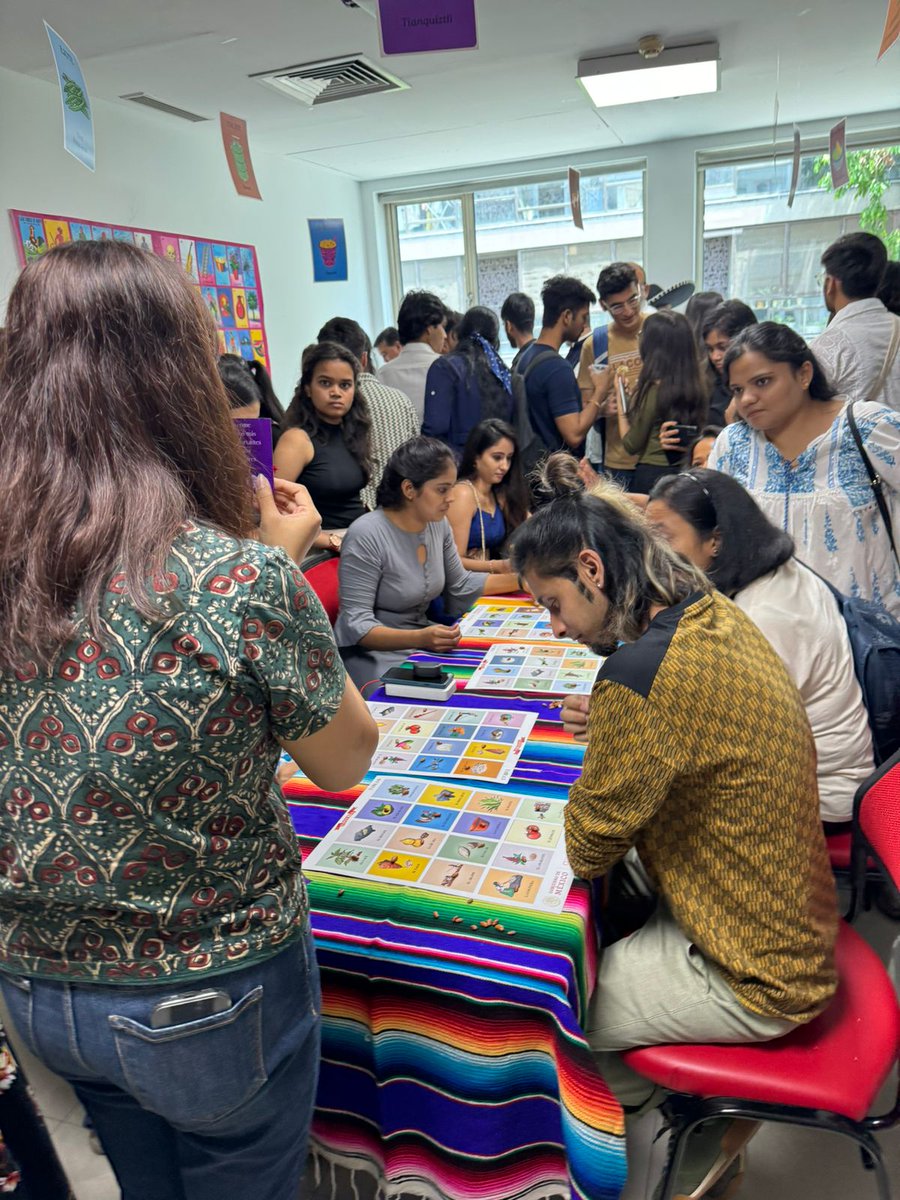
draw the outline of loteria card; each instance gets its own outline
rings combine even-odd
[[[372,782],[308,856],[304,870],[387,881],[470,898],[488,898],[504,904],[556,912],[562,905],[573,879],[564,848],[563,804],[542,803],[531,797],[464,786],[440,788],[423,779],[405,778],[402,798],[397,793],[397,781],[380,777]]]
[[[508,783],[536,720],[535,713],[502,713],[491,710],[467,709],[452,705],[436,706],[370,701],[369,708],[379,728],[379,743],[372,761],[372,770],[404,775],[453,777],[460,781]],[[444,793],[452,794],[452,789],[442,789]]]
[[[467,689],[482,692],[499,692],[534,693],[542,695],[590,694],[598,671],[604,660],[584,647],[559,643],[548,645],[512,643],[492,646],[479,666],[465,685]]]
[[[556,641],[547,611],[537,605],[479,602],[459,621],[462,639],[522,642],[533,641]]]

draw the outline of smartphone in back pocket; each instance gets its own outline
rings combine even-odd
[[[209,989],[201,992],[180,995],[176,994],[162,999],[152,1009],[150,1017],[150,1028],[157,1029],[186,1024],[225,1011],[231,1006],[231,1000],[228,994],[220,990]]]

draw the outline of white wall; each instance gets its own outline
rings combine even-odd
[[[300,353],[327,318],[336,315],[350,316],[371,328],[359,183],[336,172],[283,157],[254,153],[253,160],[263,202],[237,196],[225,160],[218,121],[193,125],[122,102],[93,101],[98,170],[94,175],[63,150],[59,91],[55,85],[0,69],[0,210],[15,208],[199,236],[217,241],[251,243],[257,248],[265,308],[265,319],[276,389],[286,404],[296,381]],[[343,217],[348,246],[348,282],[313,283],[307,217]],[[6,212],[0,215],[0,307],[19,269]]]
[[[746,147],[751,156],[754,149],[772,146],[772,128],[647,144],[562,157],[543,157],[518,162],[369,181],[362,185],[365,236],[372,251],[369,256],[369,288],[376,324],[393,322],[384,214],[380,196],[409,193],[410,199],[423,190],[510,179],[547,172],[563,174],[569,165],[586,172],[593,168],[642,162],[646,163],[645,242],[644,262],[651,279],[663,286],[698,277],[698,154],[729,153]],[[852,117],[848,134],[849,146],[870,140],[894,140],[898,135],[898,109]],[[830,119],[801,125],[804,154],[814,147],[827,150]],[[778,154],[790,154],[790,128],[781,126]]]

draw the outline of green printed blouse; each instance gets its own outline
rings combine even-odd
[[[135,613],[118,574],[108,582],[97,640],[83,628],[44,671],[31,664],[0,676],[0,971],[99,984],[153,984],[241,968],[270,956],[302,933],[308,918],[299,850],[274,774],[281,739],[292,740],[314,733],[330,721],[341,702],[345,677],[327,618],[301,573],[282,551],[188,524],[177,538],[156,589],[162,613],[153,622]]]

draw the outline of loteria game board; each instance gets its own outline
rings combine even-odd
[[[493,646],[466,684],[466,688],[474,691],[532,693],[546,695],[589,694],[604,659],[581,646],[556,643],[549,645],[512,643]]]
[[[217,243],[192,237],[126,226],[99,225],[79,218],[61,217],[9,209],[18,258],[22,266],[44,254],[47,250],[70,241],[113,240],[127,241],[180,266],[200,292],[217,328],[220,353],[229,353],[270,366],[264,323],[262,293],[255,247],[249,245]]]
[[[443,707],[378,701],[369,703],[369,708],[379,728],[379,743],[371,764],[371,770],[402,774],[463,778],[481,782],[507,783],[536,721],[536,714],[521,712],[509,713],[486,709],[468,709],[449,704]]]
[[[474,641],[497,642],[558,641],[552,631],[549,617],[545,609],[535,605],[527,604],[479,601],[459,622],[462,639]]]
[[[565,855],[563,816],[565,803],[408,777],[377,777],[305,859],[304,870],[393,882],[468,898],[484,898],[518,906],[553,911],[560,909],[574,877]]]

